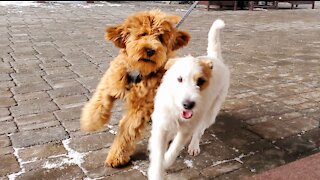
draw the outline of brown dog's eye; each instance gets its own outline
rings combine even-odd
[[[145,33],[141,34],[141,36],[146,36],[147,34],[148,33]]]
[[[200,87],[201,86],[205,83],[205,79],[201,78],[199,78],[196,83],[196,85]]]
[[[177,79],[180,84],[183,80],[182,79],[182,78],[183,77],[178,77]]]

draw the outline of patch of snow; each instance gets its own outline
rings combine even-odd
[[[38,6],[41,4],[36,2],[37,1],[1,1],[0,4],[0,6]]]
[[[14,153],[13,153],[17,159],[21,170],[19,172],[10,174],[8,175],[8,179],[11,180],[15,180],[16,177],[24,173],[25,173],[25,169],[22,165],[22,160],[19,156],[18,153],[20,152],[18,151],[25,148],[17,148],[13,147],[14,151]]]
[[[62,158],[57,160],[57,162],[51,162],[47,161],[41,166],[46,169],[59,168],[63,168],[63,165],[68,164],[75,164],[79,166],[83,171],[86,175],[87,171],[80,165],[85,161],[83,159],[86,155],[88,153],[80,153],[70,148],[69,144],[71,139],[70,138],[62,141],[63,144],[68,153],[67,155],[63,154],[63,155],[52,156],[47,159],[50,159],[58,157],[64,157]]]
[[[237,157],[233,158],[234,159],[230,159],[219,161],[217,161],[212,164],[212,166],[216,166],[221,164],[233,161],[236,161],[242,164],[243,164],[243,161],[241,161],[242,158],[250,156],[255,154],[255,152],[250,152],[247,154],[242,154]]]
[[[193,161],[191,160],[184,160],[184,164],[186,164],[188,168],[193,168]]]
[[[113,130],[109,130],[110,133],[114,135],[116,135],[117,132]]]
[[[140,163],[142,161],[136,161],[134,164],[133,168],[131,169],[137,170],[143,174],[143,175],[147,177],[147,172],[143,171],[141,166],[145,165],[144,164],[144,162]]]
[[[21,162],[21,165],[31,163],[37,161],[39,159],[36,157],[32,158],[31,160],[27,161]]]
[[[188,10],[182,9],[177,9],[174,11],[178,11],[185,12]]]
[[[237,148],[233,147],[232,146],[232,150],[236,151],[234,152],[239,152],[239,150]]]
[[[116,4],[105,2],[105,4],[111,7],[119,7],[123,5],[120,4]]]

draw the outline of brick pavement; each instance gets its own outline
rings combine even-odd
[[[122,2],[117,6],[110,6],[107,2],[91,4],[39,4],[35,6],[0,6],[0,168],[0,179],[146,179],[146,171],[148,167],[147,138],[140,142],[130,165],[120,169],[114,169],[102,166],[117,129],[117,124],[121,114],[121,101],[114,108],[111,123],[99,132],[87,133],[79,131],[79,121],[80,109],[91,96],[99,79],[118,50],[111,43],[103,40],[104,30],[107,25],[119,23],[130,13],[156,7],[172,13],[183,15],[189,5],[183,5],[146,2]],[[202,153],[196,157],[189,156],[184,150],[167,174],[168,179],[235,179],[260,173],[320,151],[319,107],[320,97],[320,49],[319,4],[316,9],[312,10],[306,5],[294,10],[285,9],[262,11],[208,11],[200,6],[189,16],[181,28],[190,32],[192,36],[190,44],[185,48],[179,51],[178,55],[202,55],[206,50],[207,32],[213,20],[219,17],[226,21],[226,27],[222,34],[224,57],[231,70],[232,76],[230,92],[216,123],[206,131],[201,143]]]

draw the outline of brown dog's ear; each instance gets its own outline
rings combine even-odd
[[[172,50],[176,50],[188,44],[189,40],[190,40],[190,36],[189,33],[182,31],[177,31],[175,35],[175,38],[172,45]]]
[[[167,70],[177,61],[177,58],[170,58],[165,65],[164,69]]]
[[[106,40],[110,40],[114,42],[115,46],[119,47],[120,48],[125,48],[125,39],[123,30],[124,30],[123,26],[121,25],[116,25],[118,26],[113,26],[106,28],[106,32],[105,37]]]

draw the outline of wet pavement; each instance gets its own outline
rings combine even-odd
[[[104,167],[103,163],[116,132],[118,121],[122,116],[121,101],[114,107],[111,123],[102,130],[94,133],[87,133],[79,131],[79,117],[82,106],[87,102],[111,60],[117,55],[118,51],[111,42],[104,41],[104,31],[106,26],[122,22],[127,15],[138,11],[157,8],[169,13],[183,15],[190,5],[167,4],[159,2],[98,2],[93,4],[79,3],[39,3],[23,6],[0,6],[0,163],[0,179],[145,179],[148,166],[147,138],[149,134],[139,143],[130,165],[119,169]],[[205,54],[207,46],[207,33],[213,21],[217,18],[224,19],[226,26],[222,33],[223,56],[231,71],[231,85],[228,96],[215,124],[206,130],[200,145],[201,153],[198,157],[189,156],[184,149],[173,166],[167,171],[167,179],[239,179],[258,174],[316,153],[320,151],[320,131],[319,127],[320,115],[320,22],[320,6],[317,1],[315,10],[305,4],[293,10],[289,9],[291,5],[279,3],[280,9],[247,11],[215,10],[207,11],[204,6],[198,6],[191,14],[180,28],[190,32],[191,40],[188,46],[178,51],[179,56],[190,54],[195,56]]]

